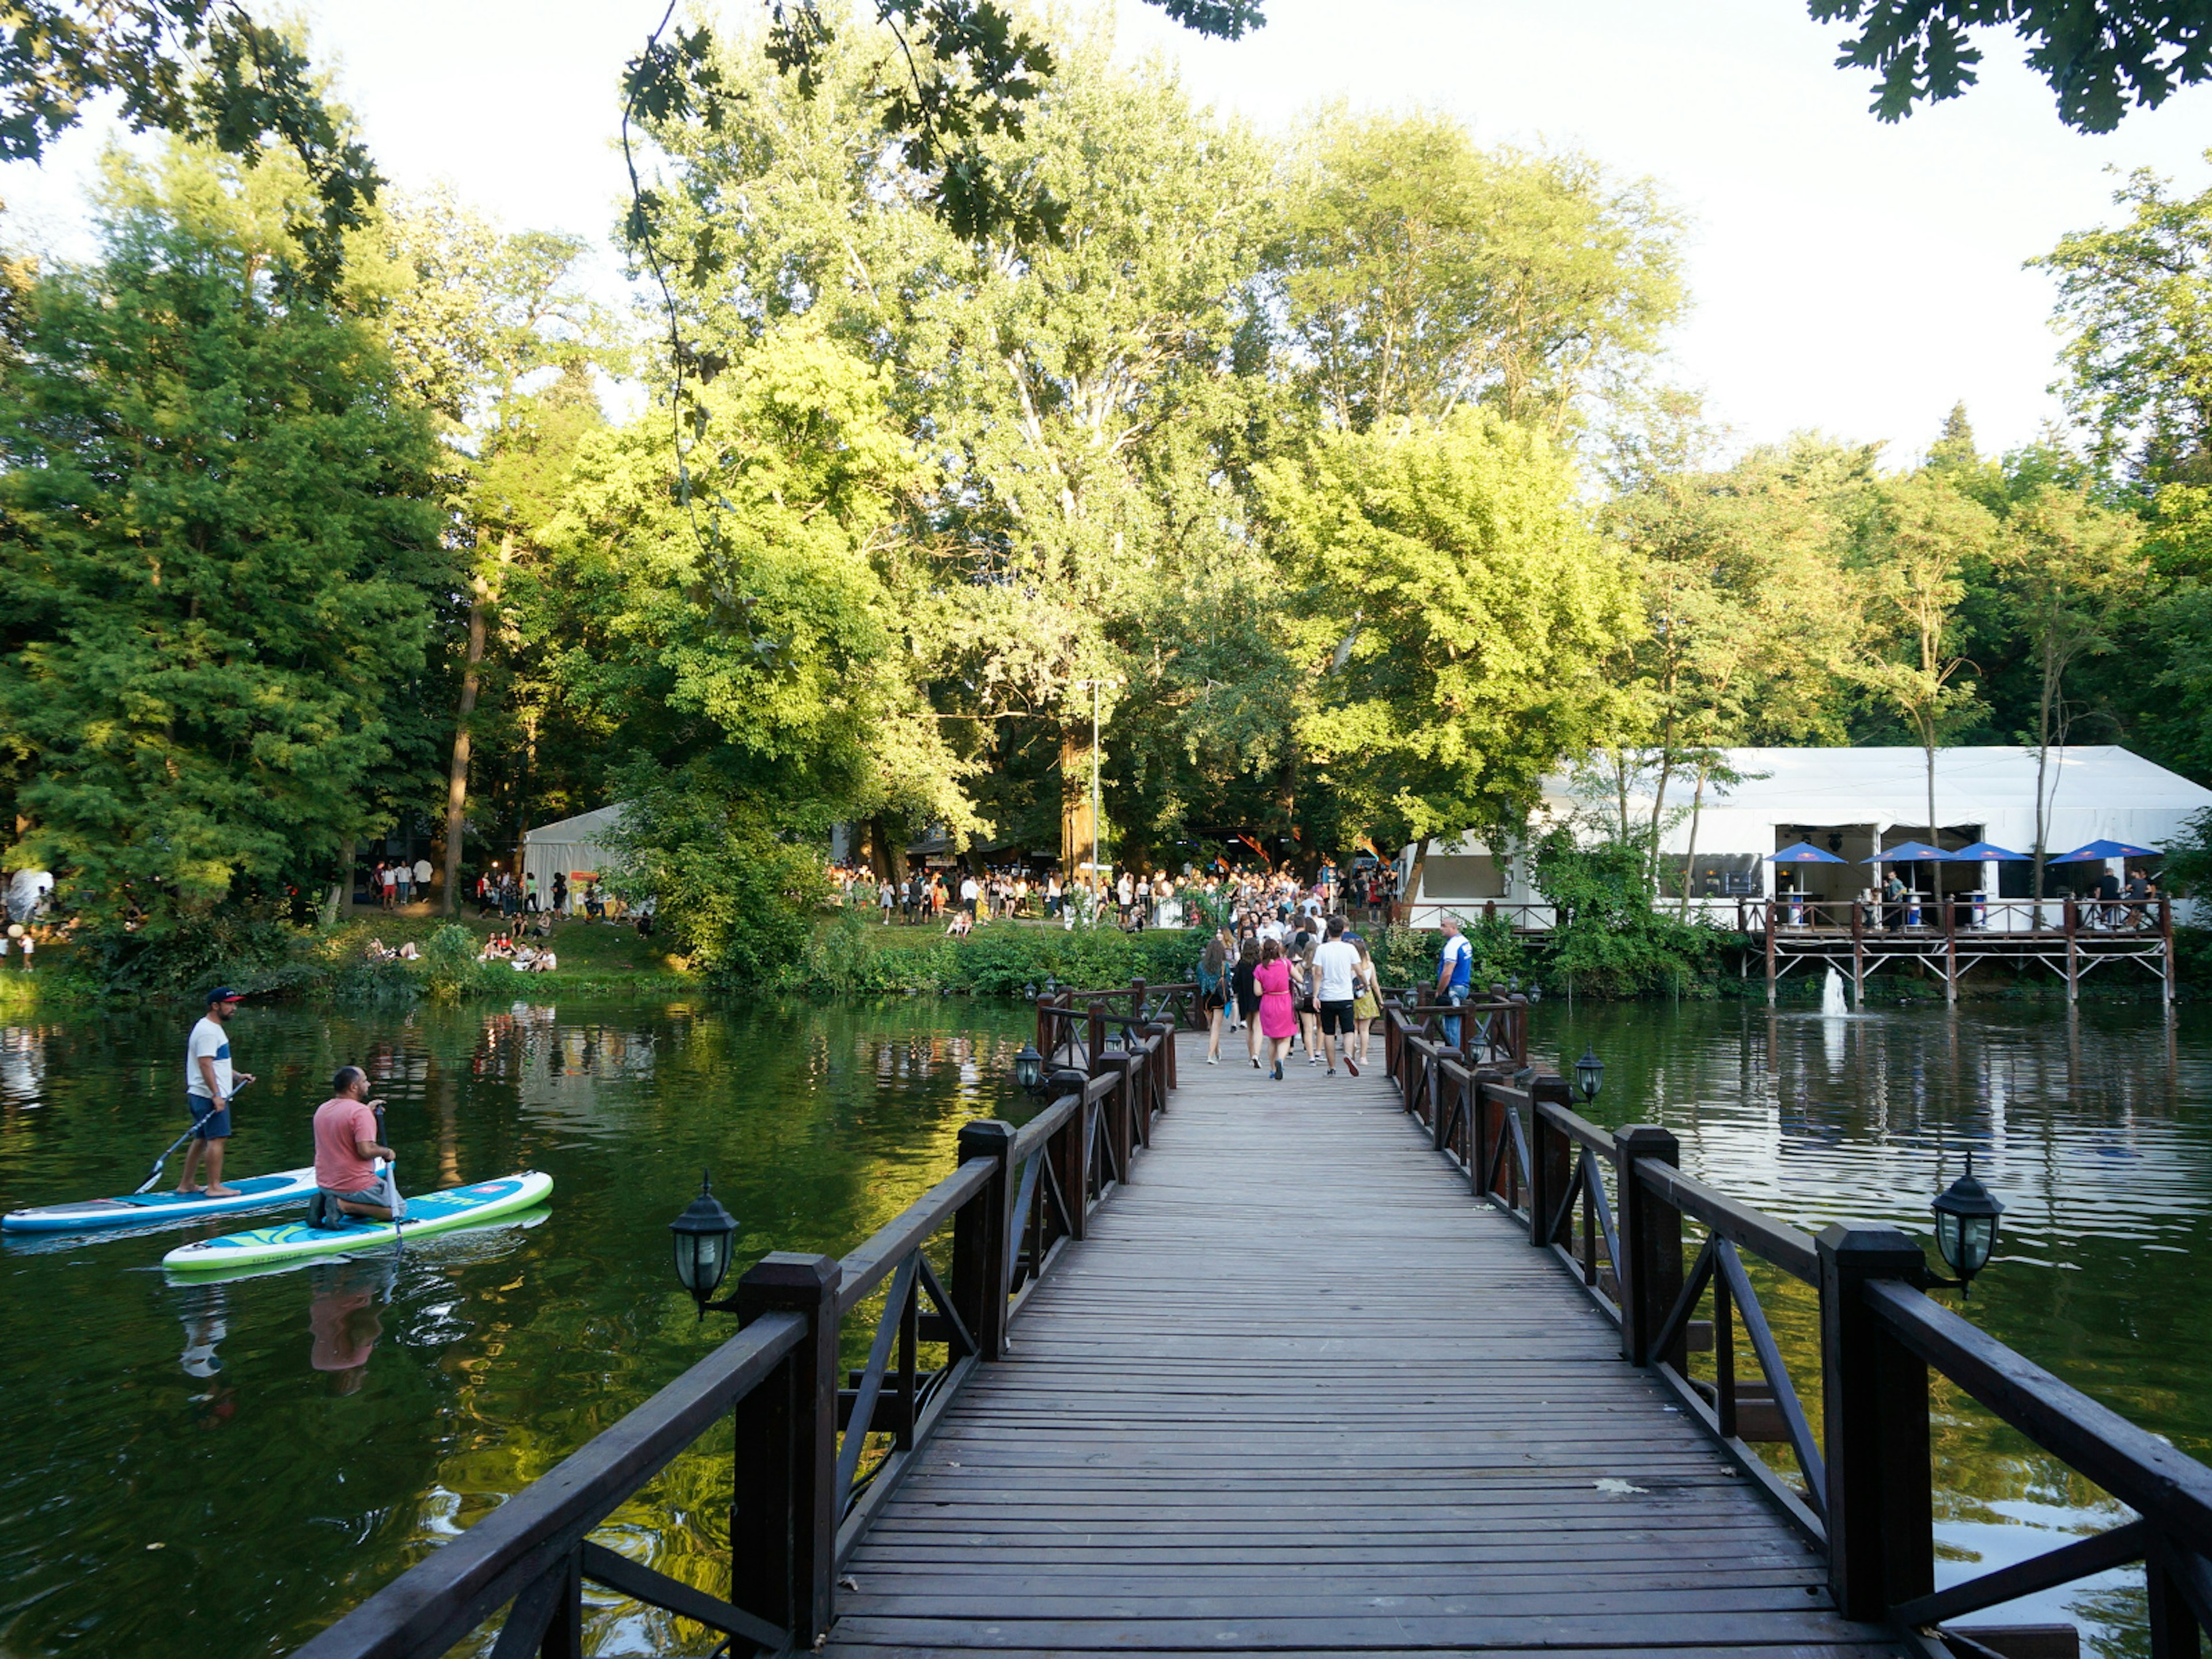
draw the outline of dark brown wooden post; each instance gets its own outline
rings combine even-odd
[[[1665,1357],[1680,1368],[1686,1357],[1680,1337],[1672,1355],[1655,1355],[1651,1346],[1680,1291],[1683,1278],[1680,1212],[1651,1193],[1638,1178],[1638,1165],[1647,1161],[1674,1165],[1679,1163],[1679,1145],[1674,1134],[1656,1126],[1639,1125],[1616,1130],[1614,1139],[1621,1243],[1626,1261],[1615,1264],[1622,1277],[1624,1355],[1637,1365],[1649,1365]]]
[[[1146,1017],[1146,982],[1143,978],[1133,978],[1130,991],[1130,1013],[1133,1020],[1142,1021]]]
[[[1160,1037],[1159,1053],[1163,1092],[1160,1104],[1164,1108],[1165,1096],[1179,1087],[1177,1062],[1176,1027],[1174,1021],[1157,1022],[1151,1030]]]
[[[1005,1352],[1008,1268],[1006,1249],[1012,1189],[1008,1165],[1016,1128],[998,1120],[978,1120],[962,1126],[957,1137],[958,1162],[963,1164],[981,1158],[993,1159],[996,1170],[984,1191],[955,1213],[951,1294],[958,1316],[977,1342],[980,1358],[996,1361]]]
[[[1086,1237],[1088,1174],[1094,1152],[1090,1137],[1091,1115],[1081,1078],[1072,1078],[1079,1104],[1066,1125],[1054,1136],[1048,1152],[1055,1176],[1067,1207],[1068,1237],[1078,1241]],[[1064,1087],[1055,1099],[1065,1097]]]
[[[1094,997],[1087,1006],[1085,1063],[1094,1076],[1099,1074],[1104,1049],[1105,1029],[1102,1002]]]
[[[2162,1551],[2154,1551],[2146,1564],[2150,1652],[2153,1659],[2197,1659],[2201,1652],[2199,1625],[2185,1594],[2174,1583],[2171,1570],[2161,1558]]]
[[[1540,1249],[1556,1242],[1547,1231],[1570,1188],[1574,1174],[1573,1148],[1564,1131],[1547,1121],[1540,1106],[1531,1112],[1531,1144],[1530,1244]]]
[[[792,1631],[794,1646],[803,1651],[828,1630],[834,1615],[835,1540],[842,1508],[834,1488],[836,1462],[840,1264],[832,1257],[777,1251],[764,1257],[739,1279],[735,1298],[741,1322],[777,1312],[799,1313],[809,1321],[808,1333],[771,1376],[734,1407],[737,1457],[731,1519],[733,1605]]]
[[[1430,1126],[1433,1150],[1441,1152],[1446,1151],[1447,1131],[1452,1108],[1459,1104],[1462,1096],[1462,1085],[1440,1061],[1437,1068],[1435,1094],[1431,1101]],[[1463,1045],[1458,1056],[1462,1073],[1467,1067],[1466,1052]],[[1465,1019],[1462,1023],[1462,1045],[1466,1029],[1474,1023]]]
[[[1892,1605],[1930,1593],[1934,1587],[1928,1368],[1884,1329],[1860,1296],[1865,1284],[1880,1279],[1914,1282],[1925,1267],[1919,1244],[1894,1229],[1837,1223],[1819,1234],[1826,1491],[1825,1494],[1831,1587],[1838,1609],[1845,1619],[1880,1620]]]
[[[1530,1176],[1534,1181],[1538,1155],[1533,1139],[1538,1105],[1541,1103],[1554,1103],[1571,1110],[1574,1102],[1572,1089],[1566,1078],[1544,1072],[1531,1080],[1529,1123],[1532,1138],[1528,1148],[1531,1164]],[[1521,1196],[1517,1184],[1520,1178],[1518,1166],[1509,1158],[1507,1164],[1508,1181],[1510,1201],[1517,1202]],[[1554,1191],[1565,1191],[1564,1184]]]

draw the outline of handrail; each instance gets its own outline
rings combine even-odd
[[[750,1324],[619,1421],[296,1651],[298,1659],[392,1659],[442,1651],[458,1643],[611,1514],[639,1486],[684,1451],[738,1400],[757,1387],[808,1334],[804,1317],[778,1313]]]
[[[2212,1468],[2110,1411],[1928,1297],[1922,1246],[1892,1229],[1832,1224],[1815,1237],[1680,1171],[1674,1136],[1650,1125],[1606,1132],[1568,1107],[1565,1081],[1546,1073],[1471,1066],[1418,1029],[1413,1007],[1386,1004],[1384,1056],[1404,1109],[1468,1176],[1472,1196],[1526,1223],[1529,1243],[1558,1259],[1620,1328],[1624,1357],[1647,1369],[1826,1555],[1832,1593],[1844,1618],[1920,1630],[2138,1560],[2145,1563],[2154,1656],[2196,1650],[2199,1631],[2212,1630]],[[1929,1374],[1945,1376],[2014,1430],[2137,1511],[2142,1519],[1935,1591]],[[1815,1291],[1820,1305],[1821,1419],[1805,1413],[1739,1249],[1748,1250]],[[1790,1446],[1805,1484],[1802,1493],[1784,1483],[1753,1447],[1759,1442]],[[1737,1323],[1757,1362],[1758,1383],[1737,1380]],[[1685,1230],[1694,1224],[1705,1232],[1685,1272]],[[1512,1194],[1509,1152],[1528,1190],[1525,1207]],[[1692,1352],[1711,1353],[1712,1381],[1694,1374]],[[1609,1173],[1620,1210],[1617,1226],[1605,1179]]]
[[[550,1472],[376,1593],[298,1651],[310,1659],[431,1659],[465,1639],[504,1606],[495,1652],[580,1651],[585,1581],[724,1632],[738,1650],[801,1651],[818,1644],[835,1616],[839,1569],[979,1365],[996,1362],[1029,1295],[1068,1243],[1084,1237],[1089,1214],[1127,1180],[1176,1084],[1171,1025],[1108,1012],[1094,1001],[1082,1014],[1127,1029],[1123,1048],[1085,1042],[1088,1077],[1019,1127],[990,1119],[962,1126],[957,1167],[842,1258],[772,1253],[739,1279],[732,1295],[710,1307],[741,1316],[740,1332]],[[734,1415],[737,1443],[727,1600],[677,1581],[595,1542],[588,1534],[727,1414]],[[839,1357],[844,1321],[882,1296],[864,1367],[847,1374]],[[950,1270],[943,1279],[927,1247],[951,1224]],[[1141,1009],[1164,990],[1136,982],[1126,992]],[[1039,1001],[1039,1030],[1069,1006]],[[921,1349],[939,1344],[945,1362],[924,1370]]]

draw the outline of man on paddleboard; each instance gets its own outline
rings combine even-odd
[[[375,1109],[382,1102],[368,1100],[368,1079],[360,1067],[346,1065],[332,1078],[333,1096],[317,1109],[313,1117],[314,1161],[318,1193],[310,1206],[310,1225],[337,1224],[334,1218],[326,1224],[323,1218],[332,1212],[386,1222],[392,1218],[380,1176],[370,1160],[377,1158],[396,1163],[396,1153],[379,1141]]]
[[[179,1192],[221,1198],[235,1196],[238,1190],[222,1186],[222,1175],[227,1139],[234,1133],[229,1109],[232,1091],[239,1081],[252,1082],[252,1074],[234,1073],[227,1026],[240,999],[238,993],[224,986],[210,992],[206,1013],[188,1036],[186,1076],[187,1102],[194,1129],[184,1158]],[[205,1186],[195,1181],[195,1170],[204,1158]]]

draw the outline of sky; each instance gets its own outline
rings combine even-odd
[[[1323,103],[1441,111],[1464,121],[1480,142],[1581,149],[1620,175],[1651,177],[1691,222],[1685,270],[1694,309],[1672,337],[1664,377],[1701,392],[1737,447],[1813,428],[1851,441],[1882,441],[1894,465],[1924,452],[1954,402],[1963,400],[1985,451],[2029,443],[2062,411],[2047,389],[2057,373],[2048,277],[2022,266],[2067,233],[2113,221],[2112,169],[2154,168],[2191,195],[2212,186],[2212,85],[2191,89],[2097,137],[2064,129],[2010,34],[1985,34],[1983,83],[1961,99],[1886,126],[1869,115],[1867,76],[1832,67],[1839,31],[1808,21],[1798,0],[1267,0],[1266,27],[1239,43],[1199,40],[1136,0],[1121,0],[1116,40],[1124,56],[1165,53],[1200,100],[1274,132]],[[617,74],[665,10],[665,0],[309,0],[303,11],[382,171],[404,190],[442,179],[512,227],[562,229],[605,239],[626,189],[616,137]],[[60,145],[44,169],[0,166],[0,198],[32,236],[67,249],[99,137],[87,132]],[[755,15],[747,0],[720,8],[740,25]],[[599,276],[611,292],[621,282],[611,255]]]

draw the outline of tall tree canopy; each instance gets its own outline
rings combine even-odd
[[[97,263],[46,272],[24,292],[0,379],[0,604],[8,648],[0,654],[0,720],[19,769],[15,805],[27,827],[15,857],[67,872],[77,905],[99,916],[140,910],[160,924],[203,915],[218,900],[328,879],[337,846],[373,826],[396,722],[422,697],[433,610],[455,574],[441,544],[434,490],[435,442],[373,329],[274,281],[296,204],[274,167],[251,171],[180,150],[153,174],[112,172]]]

